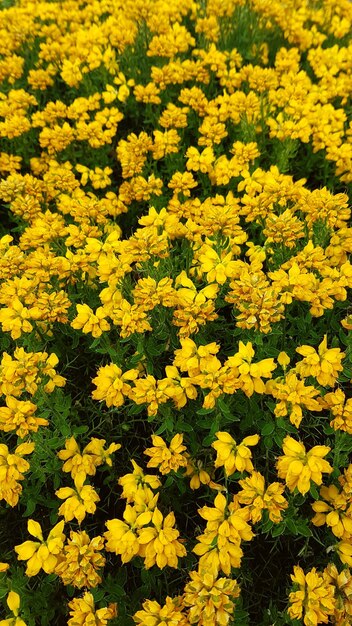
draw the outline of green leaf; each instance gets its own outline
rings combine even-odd
[[[193,432],[194,430],[193,426],[183,421],[180,421],[176,423],[175,428],[178,432]]]
[[[283,534],[285,530],[285,526],[286,526],[285,522],[281,522],[280,524],[275,525],[275,527],[273,528],[271,533],[272,537],[277,537]]]
[[[298,534],[303,536],[306,537],[310,537],[312,536],[312,532],[305,522],[302,520],[300,520],[296,525]]]
[[[214,408],[207,409],[205,408],[201,408],[203,409],[199,409],[196,413],[201,416],[206,415],[207,415],[214,412]]]
[[[263,438],[264,444],[267,450],[271,450],[273,446],[273,438],[269,436],[267,436]]]
[[[268,422],[270,423],[266,423],[261,430],[261,434],[264,436],[270,435],[274,432],[275,428],[275,423],[273,422]]]
[[[286,518],[285,522],[287,527],[290,531],[292,533],[296,535],[298,534],[298,532],[297,527],[294,521],[290,518]]]
[[[81,425],[83,426],[75,426],[73,427],[73,431],[74,435],[82,434],[87,432],[89,429],[90,428],[86,425]]]
[[[36,508],[37,502],[31,498],[28,498],[26,509],[23,514],[24,517],[28,517],[32,515]]]
[[[309,492],[314,499],[317,500],[318,500],[320,496],[319,495],[318,491],[315,484],[313,483],[312,482],[310,488]]]
[[[274,524],[269,518],[267,521],[263,523],[261,528],[263,533],[267,533],[268,532],[273,528]]]

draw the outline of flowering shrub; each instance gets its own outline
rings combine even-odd
[[[350,198],[352,187],[352,4],[347,0],[179,0],[173,3],[162,0],[3,0],[0,16],[0,351],[0,537],[0,626],[221,626],[350,625],[352,621],[352,317],[350,305],[352,282],[352,236]]]

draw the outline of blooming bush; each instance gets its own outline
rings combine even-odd
[[[0,537],[0,626],[221,626],[350,625],[352,621],[352,317],[350,305],[352,282],[352,236],[350,198],[352,187],[352,4],[347,0],[180,0],[171,3],[163,0],[3,0],[0,16],[0,351]]]

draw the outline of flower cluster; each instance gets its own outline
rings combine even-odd
[[[347,0],[177,0],[79,0],[4,0],[0,9],[0,433],[0,531],[4,563],[0,563],[0,589],[5,613],[0,626],[43,626],[66,623],[70,626],[190,626],[219,626],[299,622],[307,626],[330,623],[340,626],[352,624],[352,443],[352,318],[350,306],[352,283],[351,187],[352,183],[352,3]]]

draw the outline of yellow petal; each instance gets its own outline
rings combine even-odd
[[[28,560],[34,555],[38,548],[41,544],[38,542],[29,541],[25,541],[25,542],[17,546],[14,547],[15,551],[18,555],[18,559],[21,560]]]
[[[242,442],[245,446],[254,446],[259,442],[260,436],[257,434],[254,435],[245,437]]]
[[[43,541],[42,529],[39,523],[31,519],[29,519],[27,524],[28,532],[33,536],[41,541]]]
[[[17,616],[19,607],[20,605],[20,598],[19,594],[13,591],[10,591],[7,597],[7,604],[9,608],[14,614],[16,616]]]

